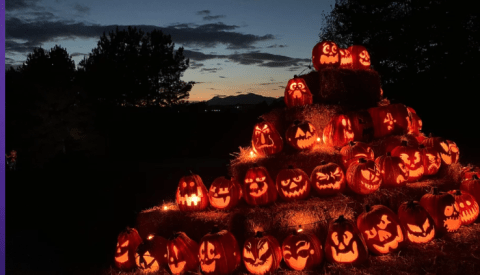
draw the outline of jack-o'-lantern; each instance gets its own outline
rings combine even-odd
[[[310,178],[313,189],[320,195],[334,195],[343,192],[346,186],[346,181],[344,173],[342,169],[338,164],[334,163],[329,163],[321,162],[323,163],[314,168]]]
[[[271,178],[267,170],[263,167],[257,166],[259,167],[253,167],[248,169],[244,178],[244,184],[243,189],[244,197],[246,201],[249,205],[265,205],[274,202],[277,198],[277,192],[276,187],[274,182]]]
[[[243,249],[243,262],[247,270],[252,274],[256,274],[260,275],[273,273],[279,266],[282,259],[282,251],[279,243],[273,236],[265,235],[261,232],[257,232],[255,236],[247,239],[244,244]]]
[[[167,240],[161,236],[149,235],[143,243],[139,245],[136,251],[135,257],[135,261],[138,269],[145,273],[150,273],[157,272],[160,268],[164,268],[168,265],[168,261]]]
[[[294,233],[290,235],[283,241],[282,248],[283,258],[285,262],[291,269],[300,271],[305,270],[309,270],[319,265],[323,260],[324,254],[320,240],[312,233],[306,233],[294,231]]]
[[[348,170],[349,165],[353,162],[361,158],[363,158],[367,159],[374,160],[374,153],[371,147],[366,144],[367,143],[356,141],[358,142],[352,141],[349,142],[349,143],[340,150],[340,155],[341,153],[343,167]]]
[[[462,167],[460,178],[461,180],[462,181],[474,178],[473,177],[473,175],[476,175],[478,177],[480,177],[480,167],[469,164],[468,166]]]
[[[418,148],[420,152],[423,163],[424,169],[424,175],[433,175],[437,173],[439,171],[442,161],[440,154],[440,153],[436,151],[433,147],[425,147],[422,143]]]
[[[199,255],[201,269],[205,274],[220,275],[225,275],[230,274],[241,264],[241,258],[240,249],[234,236],[226,230],[219,231],[216,227],[210,233],[202,237],[200,242]]]
[[[207,190],[202,180],[199,175],[194,174],[182,177],[179,182],[176,194],[176,202],[179,207],[180,211],[200,211],[205,209],[209,204],[208,195]]]
[[[364,194],[362,195],[370,194],[374,192],[380,188],[382,182],[380,170],[376,164],[373,160],[368,160],[361,158],[353,162],[352,162],[347,170],[346,175],[347,184],[351,190],[358,194]]]
[[[420,200],[420,203],[430,215],[433,219],[435,223],[437,235],[441,235],[448,232],[453,232],[459,229],[461,222],[459,214],[459,207],[453,195],[443,192],[439,192],[437,188],[433,187],[432,193],[428,193],[422,196]]]
[[[301,106],[308,105],[312,104],[312,95],[304,79],[299,77],[298,78],[295,74],[294,78],[289,80],[285,89],[284,100],[287,107],[289,108],[297,106]]]
[[[300,121],[296,120],[287,130],[285,136],[288,143],[293,147],[299,150],[308,150],[313,148],[317,141],[317,132],[313,124],[307,121]]]
[[[459,155],[459,151],[457,145],[452,141],[446,140],[440,137],[434,137],[430,136],[424,139],[421,143],[427,147],[432,147],[440,153],[441,158],[444,165],[450,165],[458,162]]]
[[[323,140],[326,145],[337,147],[341,147],[345,145],[350,141],[354,141],[354,134],[351,123],[350,118],[346,115],[335,115],[326,126],[323,131]]]
[[[474,197],[478,204],[479,201],[480,203],[480,177],[475,174],[473,174],[471,178],[463,180],[460,185],[460,190],[466,192],[470,194]]]
[[[263,156],[271,155],[280,152],[283,148],[283,140],[278,132],[271,123],[267,122],[258,122],[254,127],[252,138],[252,145],[253,149],[258,155]]]
[[[349,69],[353,68],[353,64],[352,55],[349,49],[339,49],[340,55],[340,68],[349,68]]]
[[[318,71],[324,68],[329,67],[340,67],[340,56],[339,49],[336,43],[331,41],[323,41],[318,43],[314,47],[312,51],[312,61],[314,68]]]
[[[128,227],[118,235],[117,242],[115,257],[115,266],[122,270],[130,270],[136,266],[135,259],[135,252],[137,248],[142,242],[142,240],[136,229]]]
[[[391,152],[395,147],[400,146],[401,146],[403,142],[407,142],[407,145],[414,146],[418,146],[418,142],[414,136],[412,135],[406,134],[408,135],[395,135],[389,136],[384,139],[382,151],[384,149],[385,153]]]
[[[406,235],[407,239],[412,243],[427,243],[431,241],[435,236],[435,228],[434,221],[425,209],[420,205],[418,201],[409,201],[403,203],[399,206],[398,213],[398,217],[402,226],[405,230]]]
[[[369,113],[365,110],[350,112],[347,114],[351,121],[352,127],[354,134],[354,140],[357,141],[369,142],[374,136],[374,130],[373,121]]]
[[[424,169],[422,155],[420,151],[417,147],[413,146],[408,146],[406,142],[402,142],[402,145],[394,148],[391,153],[392,156],[396,156],[401,158],[406,166],[408,167],[409,171],[409,176],[407,182],[415,182],[419,180],[423,176],[425,168]]]
[[[447,192],[453,195],[455,199],[459,206],[460,218],[463,225],[467,225],[472,223],[478,218],[479,214],[479,206],[477,202],[473,196],[467,192],[458,190],[452,190]]]
[[[210,203],[214,208],[222,210],[228,210],[236,206],[240,198],[241,194],[241,186],[233,181],[229,180],[224,177],[217,177],[212,183],[208,192],[208,196]]]
[[[369,70],[371,65],[370,58],[370,56],[367,50],[364,46],[358,45],[353,45],[346,49],[351,52],[352,58],[352,65],[354,69],[358,69]]]
[[[333,263],[346,264],[360,264],[368,259],[368,250],[365,241],[352,221],[345,219],[342,215],[339,218],[330,222],[328,227],[327,236],[325,243],[325,255],[328,260]]]
[[[402,104],[392,104],[387,106],[373,107],[367,110],[370,114],[373,122],[374,128],[374,137],[378,138],[393,134],[401,135],[408,132],[408,112],[406,106]]]
[[[420,130],[422,129],[423,123],[419,116],[418,116],[416,112],[413,108],[409,107],[407,107],[408,117],[407,116],[408,122],[408,133],[417,136],[420,134]]]
[[[409,170],[408,168],[400,157],[392,156],[388,152],[386,155],[376,158],[375,162],[379,167],[382,179],[382,187],[398,187],[405,186],[407,182],[409,175]]]
[[[371,207],[367,205],[364,212],[359,215],[357,219],[357,228],[362,234],[369,250],[375,254],[381,255],[390,253],[399,249],[404,242],[404,235],[402,227],[398,218],[392,210],[385,206],[381,205],[375,205]]]
[[[276,187],[279,195],[283,200],[288,201],[292,201],[299,200],[307,198],[309,194],[311,189],[309,176],[302,170],[298,168],[294,168],[293,166],[290,166],[286,169],[280,170],[277,176],[276,181]]]
[[[172,239],[167,241],[168,260],[168,264],[171,272],[175,275],[180,274],[184,274],[190,271],[197,271],[199,264],[199,259],[198,255],[199,249],[199,245],[195,241],[191,239],[183,232],[178,232],[174,234]]]

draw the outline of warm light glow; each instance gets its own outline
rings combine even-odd
[[[149,240],[153,239],[155,237],[153,236],[155,235],[151,234],[146,238]]]
[[[255,158],[256,156],[256,154],[252,151],[254,150],[250,151],[250,156],[251,158]]]
[[[164,206],[163,209],[164,210],[168,210],[168,206]]]
[[[320,143],[321,139],[320,137],[317,137],[317,142]]]
[[[301,228],[297,229],[298,234],[299,233],[304,231],[302,230],[304,229]]]

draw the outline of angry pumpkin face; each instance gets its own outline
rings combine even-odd
[[[283,141],[278,131],[274,128],[272,124],[268,122],[259,122],[254,127],[254,131],[252,137],[252,145],[253,149],[258,155],[263,156],[271,155],[280,152],[283,148]]]
[[[287,141],[290,145],[298,150],[308,150],[313,148],[317,140],[317,132],[314,126],[310,122],[306,121],[295,121],[287,130],[285,135]]]
[[[380,170],[376,164],[373,160],[366,160],[361,158],[350,165],[346,173],[346,178],[348,186],[352,189],[355,193],[364,195],[372,193],[379,189],[382,182],[381,178],[381,174]]]
[[[453,232],[459,229],[461,223],[458,203],[455,200],[454,196],[448,193],[443,192],[439,192],[435,186],[432,193],[428,193],[422,196],[420,203],[430,215],[434,220],[436,229],[438,234],[443,234],[447,232]]]
[[[307,174],[301,169],[290,166],[286,169],[282,169],[278,174],[276,180],[276,185],[278,193],[281,198],[286,201],[290,201],[299,200],[307,198],[310,192],[310,180]]]
[[[264,236],[257,233],[257,235],[246,240],[243,249],[243,260],[244,264],[248,271],[252,274],[257,274],[261,275],[274,272],[279,266],[282,256],[281,248],[277,240],[271,236]]]
[[[246,174],[244,178],[244,185],[243,190],[245,199],[248,204],[253,205],[265,205],[274,202],[277,198],[277,193],[275,185],[268,172],[264,167],[253,167],[248,169]]]
[[[180,211],[199,211],[203,210],[207,207],[209,203],[208,199],[207,190],[202,180],[198,175],[193,174],[190,176],[185,176],[180,179],[176,194],[176,202],[179,207]]]
[[[344,173],[342,169],[338,164],[334,163],[329,163],[327,164],[322,164],[314,168],[311,175],[311,182],[314,189],[319,195],[332,195],[340,193],[344,190],[346,185]]]
[[[341,56],[340,65],[341,68],[353,68],[353,63],[352,56],[351,52],[347,49],[340,49],[339,51]]]
[[[128,228],[128,227],[118,235],[117,242],[115,257],[115,264],[117,268],[124,270],[128,270],[135,267],[135,252],[138,246],[142,243],[142,239],[135,228]]]
[[[455,200],[459,206],[460,218],[463,225],[467,225],[472,223],[478,218],[479,214],[479,206],[477,202],[474,197],[470,194],[464,191],[456,190],[452,190],[447,193],[454,195]]]
[[[398,217],[402,226],[405,230],[407,238],[410,242],[415,243],[428,243],[434,238],[435,234],[435,230],[434,221],[424,208],[420,205],[418,201],[409,201],[403,203],[399,206],[398,213]]]

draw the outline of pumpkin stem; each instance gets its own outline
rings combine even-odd
[[[368,161],[364,158],[361,158],[357,161],[360,163],[365,163]]]
[[[355,146],[353,145],[357,144],[353,141],[349,141],[349,143],[347,143],[351,146]]]
[[[416,204],[413,200],[409,200],[407,203],[407,208],[414,208]]]
[[[462,195],[461,190],[455,190],[455,193],[453,193],[457,196],[461,196]]]
[[[407,146],[408,145],[408,141],[404,140],[402,140],[401,145],[402,146]]]
[[[439,193],[438,187],[433,187],[432,190],[432,194],[434,195],[438,195]]]
[[[367,204],[365,207],[365,212],[370,212],[371,208],[370,205]]]
[[[391,152],[387,152],[386,155],[387,157],[391,157]]]
[[[302,122],[299,120],[295,120],[294,123],[295,126],[297,126]]]
[[[425,149],[426,148],[424,144],[421,144],[417,147],[420,149]]]
[[[294,75],[293,79],[294,78],[298,78],[298,75]]]
[[[295,167],[291,164],[289,164],[287,168],[288,169],[295,169]]]
[[[320,163],[320,165],[325,165],[326,163],[325,159],[324,161],[323,159]]]
[[[342,223],[346,221],[346,220],[343,215],[341,215],[333,222],[338,223]]]
[[[263,236],[263,232],[261,231],[257,231],[255,235],[255,238],[262,238]]]
[[[216,224],[215,224],[212,229],[210,233],[212,234],[216,234],[216,233],[220,232],[219,226]]]
[[[479,180],[479,176],[478,178],[477,174],[473,174],[472,179],[473,180]]]

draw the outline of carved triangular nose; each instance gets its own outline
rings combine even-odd
[[[261,144],[265,144],[265,138],[263,133],[261,133]]]

